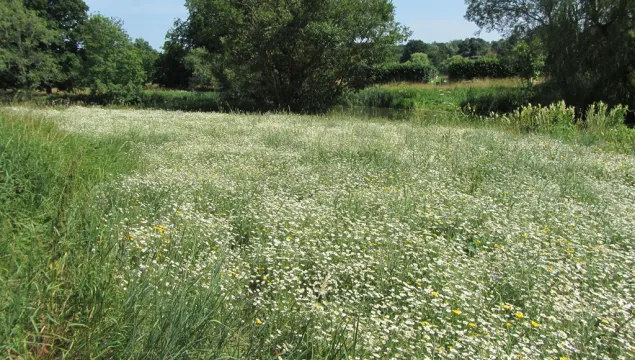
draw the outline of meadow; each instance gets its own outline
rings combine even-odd
[[[4,357],[298,359],[346,358],[627,359],[635,357],[635,159],[632,155],[632,130],[604,127],[606,118],[598,115],[592,128],[579,129],[572,124],[540,124],[542,109],[474,123],[457,112],[434,118],[414,117],[406,121],[366,120],[344,115],[310,116],[275,114],[254,115],[76,107],[62,108],[4,107],[0,112],[0,353]],[[597,140],[613,133],[621,147]]]

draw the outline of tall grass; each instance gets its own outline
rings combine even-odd
[[[21,114],[1,112],[0,120],[0,356],[10,358],[57,358],[67,356],[75,358],[126,357],[180,357],[201,345],[201,335],[207,327],[217,327],[220,298],[213,283],[206,291],[192,291],[186,286],[173,293],[171,297],[160,297],[142,278],[128,284],[128,292],[121,289],[118,270],[123,262],[117,231],[104,226],[122,221],[126,215],[116,210],[121,201],[108,196],[110,183],[126,173],[143,170],[132,144],[154,142],[148,136],[133,133],[96,139],[62,132],[50,121],[29,112]],[[188,305],[188,312],[182,311],[184,305]],[[116,215],[105,218],[107,212]]]
[[[106,98],[92,95],[88,92],[68,93],[61,93],[49,95],[27,92],[10,93],[6,92],[0,94],[0,103],[9,104],[27,104],[33,106],[68,106],[77,105],[81,106],[94,105],[116,107],[129,107],[141,109],[153,109],[187,111],[219,111],[223,109],[223,105],[220,102],[218,93],[214,92],[196,92],[169,90],[147,90],[143,92],[130,97],[129,101],[124,103],[112,103],[112,101]]]
[[[346,93],[341,102],[347,106],[356,106],[416,110],[420,109],[454,111],[458,111],[469,108],[470,112],[483,115],[487,115],[493,112],[509,112],[532,101],[535,91],[524,87],[518,79],[504,79],[502,80],[480,80],[472,82],[464,82],[440,85],[399,83],[368,88],[357,92]]]

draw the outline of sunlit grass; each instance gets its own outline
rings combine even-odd
[[[506,78],[502,79],[476,79],[469,81],[447,82],[439,82],[439,84],[434,82],[426,83],[418,83],[402,82],[379,85],[375,86],[379,88],[396,89],[410,88],[413,89],[446,89],[466,88],[495,87],[499,88],[506,87],[520,87],[526,85],[521,78]]]
[[[29,258],[29,246],[44,254],[49,248],[11,236],[23,249],[5,248],[0,292],[8,305],[0,313],[2,356],[36,355],[44,348],[50,355],[78,357],[299,358],[629,358],[635,349],[632,276],[635,263],[635,161],[632,157],[542,136],[424,119],[398,122],[362,120],[346,116],[242,115],[74,108],[54,110],[4,109],[3,157],[21,162],[8,145],[26,138],[25,154],[44,143],[64,151],[41,150],[68,165],[52,168],[53,182],[63,189],[76,153],[70,143],[95,144],[89,173],[115,174],[84,181],[82,197],[66,206],[82,221],[69,223],[61,257]],[[43,118],[55,135],[38,137],[15,126],[32,118]],[[24,280],[28,270],[44,275],[30,281],[51,290],[40,294]],[[48,160],[30,166],[36,175]],[[60,235],[44,232],[40,237],[53,239]],[[121,162],[128,155],[139,162]]]

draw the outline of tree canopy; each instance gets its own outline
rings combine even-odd
[[[626,0],[466,0],[468,7],[466,18],[487,30],[495,30],[508,34],[521,34],[528,38],[540,38],[546,51],[546,66],[553,83],[567,101],[579,106],[586,106],[594,101],[603,100],[613,104],[620,103],[635,105],[635,1]]]
[[[303,112],[323,111],[333,104],[360,67],[377,65],[382,63],[392,56],[395,45],[405,39],[408,31],[394,20],[394,5],[388,0],[302,0],[281,2],[276,0],[189,0],[185,3],[189,11],[188,36],[194,46],[205,48],[211,56],[216,56],[219,66],[214,74],[228,99],[232,101],[250,99],[251,103],[242,106],[263,109],[286,109]]]
[[[86,53],[82,80],[85,86],[89,88],[94,92],[106,92],[119,86],[141,86],[146,78],[143,66],[143,59],[131,41],[127,33],[123,30],[121,21],[113,19],[100,15],[94,15],[87,20],[82,29],[83,49]]]
[[[42,46],[55,42],[60,36],[59,32],[49,29],[46,20],[38,16],[36,12],[25,8],[22,0],[6,0],[0,6],[0,87],[9,88],[36,88],[57,80],[61,77],[59,65],[56,60],[53,52]]]
[[[152,47],[146,40],[139,38],[134,40],[134,45],[138,53],[141,58],[143,64],[143,68],[146,76],[144,81],[147,83],[152,81],[154,77],[156,70],[157,62],[160,56],[159,52]]]
[[[191,68],[186,67],[186,63],[185,59],[191,49],[190,43],[191,41],[188,37],[188,24],[178,19],[167,33],[165,42],[156,64],[156,71],[154,77],[154,83],[170,88],[183,89],[189,87],[189,80],[193,75]]]

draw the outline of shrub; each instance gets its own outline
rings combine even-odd
[[[448,65],[448,73],[450,80],[456,81],[463,80],[471,80],[477,78],[503,78],[515,76],[517,73],[513,66],[495,58],[478,58],[480,59],[470,60],[466,59],[461,61],[454,61]]]
[[[531,104],[517,109],[510,114],[502,117],[503,122],[516,126],[520,131],[551,132],[557,129],[574,129],[576,121],[575,109],[572,107],[567,107],[563,100],[559,102],[545,107],[539,105],[535,106]]]
[[[118,105],[135,105],[141,103],[143,92],[143,86],[130,83],[124,85],[108,83],[109,84],[104,84],[99,81],[97,81],[90,95],[95,99],[92,101],[105,105],[111,104]]]
[[[599,103],[590,105],[586,113],[584,120],[584,124],[588,130],[601,132],[605,130],[612,129],[624,124],[628,111],[628,107],[620,105],[618,105],[609,110],[608,105],[600,101]]]
[[[423,63],[409,62],[401,64],[399,63],[388,64],[375,68],[372,75],[373,79],[375,83],[406,82],[429,82],[435,78],[438,74],[438,71],[431,65]]]
[[[535,131],[552,133],[557,130],[568,129],[573,129],[576,125],[580,128],[592,133],[601,134],[608,130],[612,130],[623,127],[626,115],[628,111],[628,107],[618,105],[610,109],[608,105],[601,102],[590,105],[582,119],[577,120],[575,107],[566,105],[564,100],[545,107],[540,105],[534,106],[530,104],[526,106],[521,107],[510,114],[502,116],[503,122],[514,125],[523,131]]]

